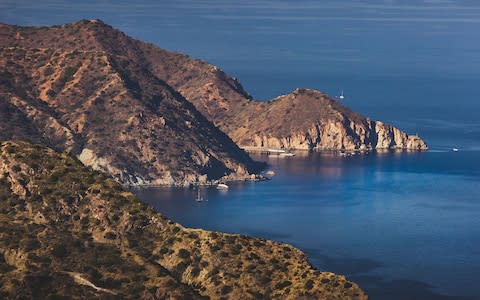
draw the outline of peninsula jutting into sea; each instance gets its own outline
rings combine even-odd
[[[83,20],[75,23],[49,27],[22,27],[3,24],[0,28],[3,64],[3,90],[5,119],[17,117],[22,127],[11,121],[2,133],[2,139],[27,139],[63,151],[71,152],[86,165],[108,173],[122,183],[132,185],[188,185],[194,183],[204,184],[214,180],[242,180],[254,177],[265,165],[253,161],[241,148],[254,149],[279,148],[309,150],[352,150],[365,151],[379,149],[426,150],[428,146],[416,135],[409,135],[394,127],[360,116],[319,91],[300,89],[267,102],[254,101],[236,79],[230,77],[216,67],[185,55],[166,51],[156,46],[133,39],[99,20]]]
[[[74,23],[46,27],[30,27],[0,24],[0,225],[0,295],[4,298],[30,298],[61,299],[66,298],[217,299],[368,299],[366,293],[347,277],[313,267],[304,252],[288,244],[244,235],[187,228],[171,220],[138,199],[128,188],[142,186],[164,186],[197,187],[223,183],[261,180],[268,164],[252,158],[248,151],[282,150],[307,152],[350,153],[367,153],[378,151],[421,152],[429,148],[417,134],[410,134],[381,121],[375,121],[356,113],[326,94],[313,89],[300,88],[268,101],[258,101],[252,98],[237,80],[211,64],[134,39],[99,20],[82,20]]]

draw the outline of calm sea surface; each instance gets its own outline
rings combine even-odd
[[[231,184],[227,193],[207,187],[201,191],[208,201],[200,203],[195,202],[196,191],[189,189],[166,188],[137,191],[139,197],[170,218],[187,226],[256,236],[290,243],[304,250],[316,268],[342,274],[359,283],[373,299],[478,299],[480,288],[476,280],[480,277],[480,124],[477,118],[480,108],[479,103],[472,106],[470,97],[475,94],[474,80],[368,79],[344,79],[340,81],[331,79],[311,84],[335,94],[335,90],[343,84],[347,96],[347,105],[368,115],[392,122],[409,132],[420,132],[432,149],[425,153],[373,153],[342,158],[334,153],[299,153],[293,158],[254,156],[259,160],[267,161],[276,174],[272,180],[264,182]],[[450,151],[453,147],[460,148],[459,152]],[[272,85],[283,83],[272,80]]]
[[[333,96],[344,90],[346,105],[367,116],[393,124],[411,133],[419,133],[432,148],[428,153],[372,154],[343,158],[330,154],[319,153],[284,159],[256,158],[268,161],[277,175],[269,182],[233,184],[227,193],[211,189],[202,190],[208,202],[194,202],[195,192],[188,189],[154,189],[137,191],[141,198],[169,217],[187,226],[252,235],[291,243],[303,249],[317,268],[344,274],[361,285],[374,300],[395,299],[480,299],[480,255],[480,91],[480,5],[478,0],[321,0],[286,0],[278,1],[252,0],[152,1],[148,0],[124,1],[17,0],[0,2],[0,21],[22,25],[49,25],[88,19],[99,18],[134,37],[154,43],[166,49],[180,51],[214,64],[236,77],[256,99],[270,99],[299,87],[319,89]],[[455,153],[450,150],[455,147],[461,150]]]

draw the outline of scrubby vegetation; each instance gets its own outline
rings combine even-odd
[[[198,299],[208,297],[215,299],[310,298],[347,299],[367,299],[362,291],[343,277],[314,270],[300,251],[288,245],[242,236],[188,229],[156,213],[111,179],[100,173],[89,170],[70,155],[26,143],[1,142],[0,150],[0,298],[30,298],[59,299],[63,297],[98,298]]]

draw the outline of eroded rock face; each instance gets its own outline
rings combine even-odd
[[[166,51],[149,44],[139,44],[149,62],[152,72],[176,88],[185,98],[193,103],[200,112],[226,133],[240,146],[251,149],[255,147],[283,147],[291,149],[312,150],[339,150],[344,149],[355,150],[381,149],[428,150],[426,143],[417,136],[411,136],[392,126],[370,120],[350,110],[321,92],[308,89],[298,89],[287,95],[281,96],[266,102],[254,101],[237,80],[229,76],[219,69],[203,61],[192,59],[187,56]]]
[[[389,149],[411,150],[420,151],[427,150],[428,147],[422,139],[415,135],[411,136],[394,127],[379,122],[363,123],[357,124],[347,119],[347,125],[343,122],[330,122],[328,121],[314,124],[308,129],[292,132],[286,136],[269,136],[261,134],[254,134],[250,139],[242,138],[241,145],[247,149],[251,150],[268,148],[281,149],[312,150],[334,150],[363,151]]]
[[[256,112],[256,117],[248,120],[247,125],[250,129],[234,130],[230,134],[235,141],[248,149],[278,148],[308,150],[358,150],[362,151],[380,149],[428,150],[427,145],[417,135],[411,136],[392,126],[378,121],[372,121],[350,110],[317,90],[298,89],[290,94],[276,98],[270,102],[262,104]]]

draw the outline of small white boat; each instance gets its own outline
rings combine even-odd
[[[458,152],[460,150],[457,148],[452,148],[453,153],[454,152]]]
[[[280,153],[279,156],[286,157],[296,156],[295,155],[294,153],[287,152],[289,153]]]
[[[272,170],[268,170],[268,172],[267,170],[265,174],[268,176],[274,176],[275,174],[276,173]]]
[[[204,200],[202,196],[200,194],[200,189],[197,189],[197,197],[195,199],[196,202],[202,202]]]
[[[220,182],[217,186],[217,189],[222,190],[230,189],[229,188],[229,186],[225,184],[221,183]]]
[[[268,149],[266,150],[270,153],[285,153],[285,150],[279,149]]]
[[[344,92],[342,88],[341,93],[339,97],[340,100],[342,100],[346,97],[344,97]]]

